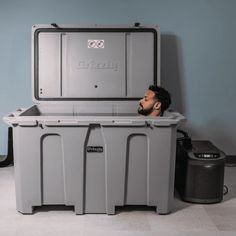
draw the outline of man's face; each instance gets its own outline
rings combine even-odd
[[[154,111],[154,106],[157,102],[154,97],[155,95],[153,91],[149,90],[147,90],[144,95],[144,96],[139,102],[138,113],[142,115],[147,115],[145,116],[151,115]]]

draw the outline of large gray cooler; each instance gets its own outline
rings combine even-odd
[[[32,87],[33,101],[37,104],[27,109],[19,109],[4,117],[4,121],[13,127],[14,143],[14,156],[17,210],[23,213],[32,213],[35,206],[50,205],[61,205],[74,206],[75,214],[92,213],[100,213],[115,214],[115,206],[134,205],[156,206],[157,212],[163,214],[170,212],[174,189],[175,154],[176,146],[176,128],[178,123],[185,118],[180,113],[168,112],[162,117],[151,118],[137,115],[138,102],[150,84],[160,84],[160,36],[158,27],[102,27],[96,26],[92,27],[37,25],[32,27]]]

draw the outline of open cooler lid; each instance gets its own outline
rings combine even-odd
[[[32,29],[32,72],[33,100],[38,103],[50,101],[97,101],[136,100],[140,99],[150,84],[160,84],[160,36],[158,26],[151,27],[119,26],[103,26],[83,27],[63,25],[58,26],[54,24],[50,25],[34,25]]]

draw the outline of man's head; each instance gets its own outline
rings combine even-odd
[[[151,116],[155,117],[156,116],[163,115],[164,111],[168,108],[171,103],[170,93],[163,88],[155,85],[151,85],[145,93],[143,98],[139,101],[139,104],[138,113],[142,115]]]

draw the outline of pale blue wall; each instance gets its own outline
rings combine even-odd
[[[172,107],[184,113],[188,120],[188,128],[193,137],[211,140],[229,155],[236,155],[236,110],[234,102],[236,101],[236,50],[235,46],[236,40],[235,24],[236,20],[236,0],[230,0],[119,0],[18,0],[0,0],[0,117],[19,107],[27,107],[32,104],[31,97],[31,28],[33,24],[54,22],[67,24],[95,24],[130,24],[137,21],[143,24],[159,24],[162,31],[162,82],[171,91],[174,102]],[[0,120],[0,154],[6,153],[7,133],[6,125]]]

